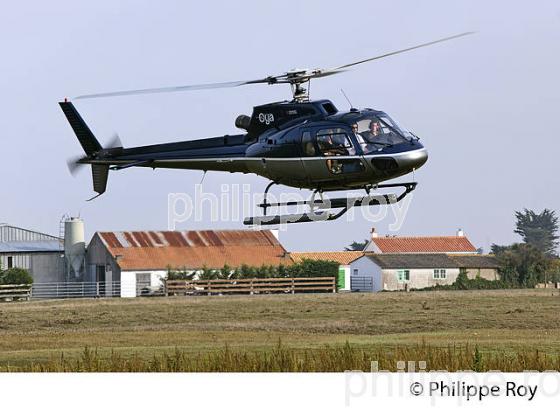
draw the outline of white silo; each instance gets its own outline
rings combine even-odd
[[[67,279],[77,279],[81,277],[84,271],[85,257],[85,244],[84,223],[80,218],[74,217],[70,217],[65,220],[64,225],[64,252],[66,264]]]

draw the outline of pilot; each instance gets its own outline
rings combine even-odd
[[[361,133],[360,135],[367,141],[371,141],[376,138],[381,134],[381,127],[379,122],[375,120],[372,120],[369,125],[369,130]]]

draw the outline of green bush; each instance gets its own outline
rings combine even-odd
[[[196,273],[195,271],[190,271],[185,268],[178,270],[174,270],[170,268],[172,267],[168,267],[167,278],[169,280],[192,280],[194,277]]]
[[[321,261],[305,259],[301,262],[290,265],[281,265],[277,266],[269,265],[263,265],[259,267],[251,266],[244,264],[238,267],[234,268],[227,265],[220,269],[211,269],[204,266],[196,276],[194,271],[187,271],[185,267],[181,270],[174,270],[168,267],[168,274],[167,279],[172,280],[180,279],[191,280],[196,277],[201,280],[222,279],[240,279],[263,278],[313,277],[338,277],[339,262],[330,261]]]
[[[501,280],[489,280],[479,277],[473,279],[469,279],[466,272],[462,270],[453,284],[447,285],[436,285],[432,287],[428,287],[414,290],[428,291],[433,290],[472,290],[495,289],[503,289],[516,287],[513,283]]]
[[[33,284],[33,279],[29,272],[25,269],[19,268],[10,268],[1,272],[0,273],[0,284],[6,285],[11,284]]]
[[[339,263],[334,261],[313,260],[305,259],[303,261],[289,266],[286,269],[289,277],[333,277],[337,278],[338,276]]]

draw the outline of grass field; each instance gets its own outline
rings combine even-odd
[[[467,350],[470,356],[476,349],[490,360],[490,355],[498,355],[505,364],[512,355],[524,355],[521,361],[537,351],[549,360],[545,366],[554,367],[560,362],[560,293],[556,290],[501,290],[497,291],[412,292],[404,293],[186,297],[13,302],[0,304],[0,369],[32,369],[33,364],[50,364],[47,369],[55,370],[53,364],[63,356],[65,361],[82,360],[93,351],[97,359],[112,357],[119,360],[152,361],[181,355],[183,361],[196,356],[223,360],[225,353],[260,355],[277,352],[280,340],[282,352],[291,355],[316,355],[315,361],[324,361],[329,349],[334,354],[347,354],[349,349],[365,363],[372,357],[387,354],[396,360],[426,360],[422,355],[433,355],[435,351]],[[226,370],[234,370],[236,358]],[[316,365],[308,370],[325,370]],[[201,370],[201,366],[188,369]]]

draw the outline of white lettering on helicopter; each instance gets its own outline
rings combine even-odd
[[[268,125],[273,122],[274,122],[274,115],[271,113],[260,113],[258,117],[260,123],[264,123],[267,125]]]

